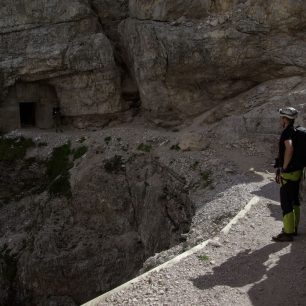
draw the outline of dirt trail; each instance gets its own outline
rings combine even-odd
[[[96,299],[85,306],[102,305],[216,305],[244,305],[305,305],[306,297],[306,263],[305,259],[306,249],[306,213],[302,214],[300,233],[293,243],[275,243],[270,240],[272,236],[279,233],[282,227],[280,207],[278,201],[278,186],[267,179],[259,195],[259,200],[242,219],[232,226],[227,234],[221,233],[211,241],[201,250],[183,259],[174,265],[164,268],[157,272],[150,273],[120,290],[115,290]]]

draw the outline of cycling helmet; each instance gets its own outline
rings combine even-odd
[[[279,109],[280,116],[289,118],[290,119],[296,119],[298,115],[298,111],[295,108],[291,107],[284,107],[286,108]]]

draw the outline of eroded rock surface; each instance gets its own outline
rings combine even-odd
[[[27,102],[20,100],[10,101],[6,99],[9,90],[13,90],[17,82],[41,82],[53,86],[57,94],[57,101],[50,101],[53,106],[60,105],[64,116],[69,116],[95,114],[106,114],[120,111],[124,108],[121,103],[120,76],[119,70],[115,63],[112,45],[109,40],[102,31],[98,16],[94,12],[89,3],[82,1],[44,1],[40,4],[36,1],[15,1],[8,3],[1,7],[0,14],[0,41],[1,46],[0,57],[0,73],[2,77],[2,96],[3,100],[1,114],[8,113],[12,116],[19,111],[14,103]],[[2,119],[5,124],[5,118]]]
[[[145,156],[133,156],[128,160],[115,156],[106,160],[94,156],[91,165],[77,179],[72,189],[72,198],[68,200],[64,198],[51,199],[47,196],[32,194],[29,198],[26,193],[20,202],[9,201],[1,207],[0,228],[0,260],[1,264],[0,299],[2,305],[48,305],[51,301],[56,305],[78,305],[132,278],[142,266],[145,259],[180,242],[181,234],[188,232],[194,211],[194,207],[184,188],[185,181],[157,162]],[[21,171],[15,172],[19,179],[15,186],[15,190],[22,189]],[[37,180],[30,169],[23,168],[23,177],[30,176]],[[1,182],[0,196],[7,198],[7,191]],[[1,168],[5,173],[9,164],[0,163]],[[42,171],[40,180],[43,182],[44,173]]]
[[[277,79],[305,75],[305,59],[306,45],[304,40],[306,17],[306,4],[302,1],[221,1],[217,0],[159,1],[120,0],[115,2],[106,0],[78,1],[44,1],[40,4],[29,0],[26,5],[21,1],[8,2],[0,9],[0,31],[1,47],[0,80],[2,95],[1,113],[18,113],[18,109],[6,101],[7,92],[18,82],[43,82],[54,87],[64,116],[80,116],[112,114],[125,110],[133,105],[141,105],[142,109],[160,118],[183,118],[200,114],[265,82]],[[14,124],[8,124],[7,129],[12,128]],[[15,124],[18,128],[18,115]]]
[[[305,44],[303,38],[306,7],[302,1],[295,2],[289,1],[281,3],[258,1],[223,1],[223,5],[214,1],[152,1],[144,3],[140,1],[131,1],[130,5],[133,18],[124,21],[121,25],[121,32],[131,59],[131,65],[136,77],[142,99],[143,107],[157,113],[166,112],[175,113],[179,116],[198,114],[220,104],[223,101],[238,95],[263,82],[270,80],[300,75],[305,75]]]

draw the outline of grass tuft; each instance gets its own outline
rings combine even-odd
[[[148,144],[141,143],[137,148],[137,150],[139,150],[145,152],[150,152],[152,148],[152,145]]]
[[[204,261],[208,261],[209,259],[210,258],[206,255],[199,255],[198,258],[199,260]]]

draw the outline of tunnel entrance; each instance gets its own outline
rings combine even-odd
[[[35,82],[19,82],[9,88],[4,99],[3,103],[0,103],[0,129],[7,131],[13,130],[15,129],[33,127],[41,129],[50,129],[53,127],[52,108],[60,104],[55,90],[52,85]]]
[[[36,107],[35,103],[31,102],[26,102],[24,103],[19,103],[20,119],[20,123],[22,128],[28,127],[32,127],[36,125],[36,118],[35,113]]]

